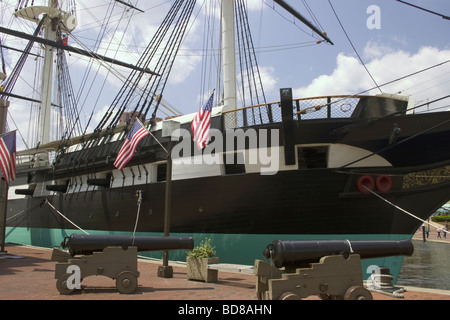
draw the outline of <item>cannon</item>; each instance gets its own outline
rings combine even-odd
[[[106,247],[113,246],[117,246],[126,247],[133,246],[137,247],[138,252],[148,251],[175,250],[180,250],[185,249],[192,250],[194,245],[193,237],[165,237],[133,236],[111,235],[87,235],[73,234],[69,237],[66,237],[61,244],[61,247],[68,250],[71,256],[80,255],[91,255],[95,252],[102,252]]]
[[[267,259],[271,259],[272,264],[256,259],[254,272],[257,277],[256,291],[258,299],[269,300],[291,300],[304,298],[313,295],[317,295],[323,299],[344,299],[348,300],[373,299],[370,291],[364,288],[363,283],[361,265],[361,259],[397,256],[409,256],[413,255],[414,247],[410,239],[395,241],[351,241],[346,240],[340,241],[284,241],[276,240],[267,246],[262,255]]]
[[[185,250],[192,250],[194,246],[194,242],[192,237],[160,237],[105,235],[78,235],[74,234],[65,238],[61,245],[65,250],[54,248],[52,254],[52,261],[56,261],[55,272],[56,286],[60,294],[72,294],[76,289],[80,289],[80,284],[83,279],[89,276],[95,275],[96,276],[100,275],[108,277],[116,281],[116,287],[120,293],[127,294],[133,293],[137,288],[139,275],[137,264],[138,252],[147,251]]]
[[[322,241],[284,241],[276,240],[267,246],[262,255],[267,259],[271,258],[274,265],[278,268],[284,267],[299,266],[314,262],[318,262],[323,256],[354,253],[359,254],[361,259],[395,256],[411,256],[414,251],[412,241],[408,239],[394,241],[352,241],[344,240]]]

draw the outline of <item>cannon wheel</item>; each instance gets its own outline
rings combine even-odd
[[[345,300],[374,300],[370,291],[362,287],[358,286],[353,286],[348,289],[345,294],[344,297]]]
[[[67,281],[70,275],[71,274],[63,274],[58,280],[57,278],[56,286],[57,290],[63,295],[68,295],[72,294],[75,290],[76,289],[69,289],[67,286]]]
[[[279,300],[301,300],[299,296],[294,293],[290,292],[285,292],[280,295]]]
[[[120,273],[116,280],[116,286],[119,292],[125,294],[129,294],[133,292],[137,289],[137,278],[133,273],[126,271],[121,273]]]

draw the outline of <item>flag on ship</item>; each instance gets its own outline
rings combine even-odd
[[[211,113],[214,97],[214,90],[206,103],[199,111],[196,115],[191,125],[191,128],[193,132],[193,141],[195,141],[199,150],[205,148],[209,142],[210,136]]]
[[[0,138],[0,165],[3,172],[3,175],[6,182],[8,184],[14,180],[16,175],[16,130],[6,134]]]
[[[113,165],[122,171],[125,166],[132,158],[134,154],[138,144],[143,138],[149,134],[149,132],[141,122],[137,118],[123,144]]]

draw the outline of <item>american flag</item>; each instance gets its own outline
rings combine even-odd
[[[125,166],[132,158],[134,154],[138,144],[145,136],[149,134],[148,131],[137,118],[131,129],[122,147],[119,152],[117,157],[113,165],[119,169],[119,170],[123,170]]]
[[[3,175],[7,185],[15,179],[16,171],[16,130],[7,134],[0,138],[0,165],[3,172]]]
[[[191,126],[193,133],[193,141],[195,141],[199,150],[205,148],[209,141],[210,135],[209,137],[211,118],[211,113],[214,97],[214,90],[207,102],[199,111],[194,118],[193,122],[192,122]]]

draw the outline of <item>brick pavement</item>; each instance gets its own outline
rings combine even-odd
[[[51,261],[51,250],[47,249],[23,246],[9,245],[6,248],[9,258],[0,258],[0,300],[192,300],[219,300],[223,301],[256,300],[255,283],[256,279],[253,275],[219,271],[219,278],[217,283],[208,283],[187,280],[186,269],[184,265],[173,264],[174,277],[169,279],[157,277],[157,270],[160,263],[139,261],[138,266],[140,274],[136,293],[129,295],[119,293],[116,288],[114,280],[106,277],[89,277],[83,280],[81,292],[70,295],[60,295],[56,288],[56,282],[54,278],[55,262]],[[423,290],[416,288],[407,288],[404,299],[400,299],[373,292],[374,300],[450,300],[450,292],[444,291]],[[311,297],[307,300],[314,300],[319,298]]]

